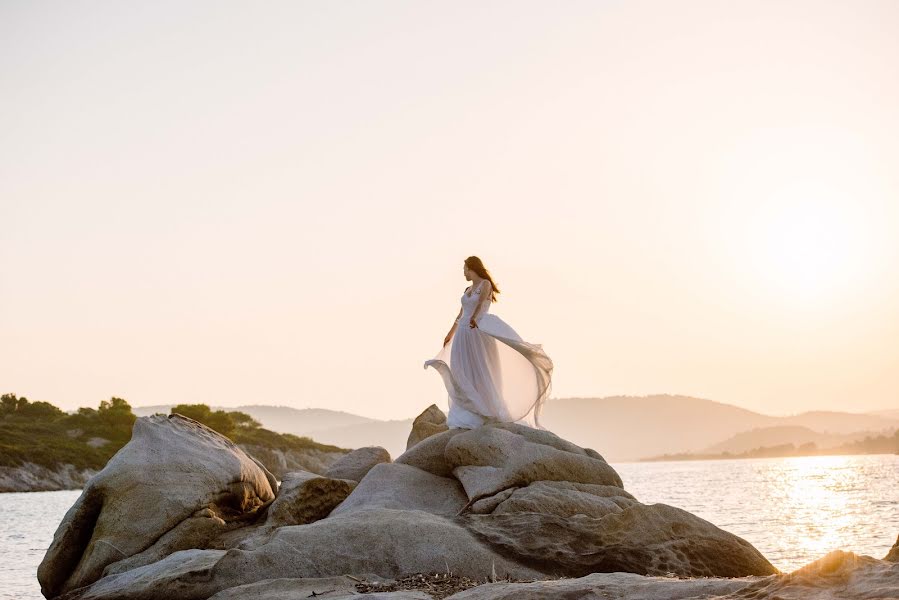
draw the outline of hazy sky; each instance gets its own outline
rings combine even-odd
[[[412,416],[447,397],[438,373],[421,365],[436,354],[459,309],[465,256],[480,255],[503,292],[491,309],[531,342],[542,343],[555,362],[553,397],[667,393],[699,396],[777,415],[817,409],[865,411],[899,405],[899,2],[634,2],[335,1],[303,2],[39,2],[0,2],[0,389],[70,409],[119,395],[135,406],[170,402],[261,403],[324,407],[391,419]]]

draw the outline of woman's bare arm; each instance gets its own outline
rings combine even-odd
[[[454,334],[457,328],[462,315],[463,310],[461,307],[459,312],[450,330],[446,336],[444,342],[444,346],[448,343]]]

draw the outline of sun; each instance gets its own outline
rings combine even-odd
[[[827,300],[851,291],[866,272],[868,262],[866,233],[869,229],[864,214],[856,203],[839,189],[821,182],[809,181],[798,181],[777,188],[760,202],[750,224],[750,238],[753,270],[757,278],[773,292],[801,300]]]

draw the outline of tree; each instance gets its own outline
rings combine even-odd
[[[172,407],[171,412],[173,414],[177,413],[197,421],[229,438],[234,433],[235,427],[235,423],[227,412],[220,410],[212,411],[208,405],[204,404],[180,404]]]

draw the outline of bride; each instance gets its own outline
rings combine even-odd
[[[464,260],[463,274],[472,283],[461,296],[461,309],[438,354],[424,363],[424,368],[431,366],[440,373],[448,393],[449,406],[447,425],[452,428],[476,428],[487,422],[516,422],[543,429],[539,422],[540,411],[550,392],[553,363],[540,344],[525,342],[516,331],[496,315],[488,313],[500,290],[478,256],[470,256]]]

